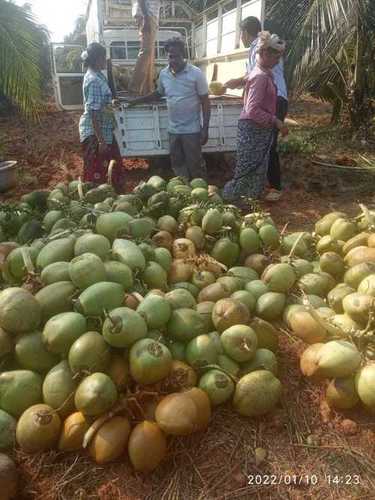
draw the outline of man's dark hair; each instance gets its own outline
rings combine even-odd
[[[250,16],[241,21],[240,25],[240,29],[247,32],[247,33],[253,37],[257,37],[258,34],[262,29],[259,19],[253,16]]]
[[[179,37],[174,37],[166,41],[165,46],[165,51],[168,52],[171,48],[175,48],[180,51],[180,53],[184,55],[185,53],[185,43],[183,39]]]
[[[88,45],[86,49],[88,56],[84,62],[84,67],[89,67],[93,66],[97,62],[100,57],[106,56],[106,50],[104,46],[96,42],[93,42]]]

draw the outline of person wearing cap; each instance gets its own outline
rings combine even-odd
[[[256,66],[245,79],[244,102],[238,125],[238,133],[236,165],[233,178],[223,188],[223,198],[227,201],[241,205],[241,198],[257,199],[262,196],[265,186],[270,151],[273,140],[273,133],[274,127],[284,135],[288,133],[287,127],[276,115],[277,90],[272,72],[272,68],[278,63],[285,49],[285,43],[275,34],[271,35],[267,30],[259,33],[256,49]]]
[[[277,144],[279,131],[276,127],[274,130],[273,140],[270,152],[268,169],[267,173],[270,189],[265,198],[268,201],[277,201],[281,198],[282,192],[281,175],[280,162]],[[250,16],[242,21],[240,25],[241,33],[241,39],[244,46],[249,48],[249,53],[247,64],[247,75],[256,67],[256,50],[258,39],[258,34],[261,30],[261,24],[258,18]],[[274,79],[277,89],[277,100],[276,115],[282,121],[284,121],[288,111],[288,95],[284,72],[283,58],[280,58],[279,62],[272,69]],[[244,87],[246,80],[246,76],[230,80],[224,85],[228,88],[232,89]]]
[[[120,193],[123,186],[122,158],[114,135],[115,121],[112,106],[113,102],[112,93],[107,80],[102,71],[106,66],[106,49],[100,44],[93,41],[81,55],[86,71],[83,81],[83,92],[84,110],[79,122],[79,131],[83,154],[84,168],[84,180],[98,185],[108,182],[107,164],[112,160],[116,160],[111,177],[114,188]]]

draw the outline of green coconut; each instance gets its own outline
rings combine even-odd
[[[129,222],[133,219],[132,216],[124,212],[116,211],[110,213],[106,213],[99,216],[96,221],[96,233],[105,237],[110,241],[113,242],[116,238],[120,238],[128,234],[129,234]]]
[[[222,214],[217,208],[212,208],[207,210],[202,220],[202,228],[204,232],[211,235],[216,233],[222,228],[223,222],[223,218]]]
[[[113,347],[120,348],[129,348],[137,341],[147,336],[147,324],[140,314],[130,308],[120,307],[111,311],[106,318],[103,324],[103,336],[106,342]]]
[[[75,406],[77,410],[81,412],[86,416],[96,417],[110,410],[116,402],[118,398],[118,393],[115,385],[109,376],[103,373],[94,373],[87,377],[79,384],[74,397]]]
[[[60,281],[47,286],[38,291],[35,297],[40,305],[42,312],[42,320],[45,322],[55,315],[73,310],[73,298],[76,292],[76,287],[72,282],[68,281]]]
[[[344,314],[343,304],[343,300],[346,296],[351,294],[356,291],[344,283],[340,283],[328,293],[327,298],[329,306],[338,314]]]
[[[349,294],[344,297],[342,302],[342,306],[345,313],[349,316],[356,322],[361,325],[366,326],[369,319],[369,314],[373,311],[375,304],[375,297],[361,293],[355,293]]]
[[[361,363],[361,355],[355,345],[348,341],[344,340],[332,340],[323,345],[319,351],[317,358],[317,369],[320,375],[331,378],[352,376],[359,367]]]
[[[156,248],[154,251],[154,260],[168,273],[170,270],[172,263],[172,256],[169,250],[165,248],[161,247],[160,248]]]
[[[238,244],[234,242],[229,238],[225,237],[217,240],[211,252],[211,256],[216,260],[229,268],[233,266],[237,261],[239,257],[240,253],[240,248]]]
[[[78,299],[75,303],[75,309],[80,313],[89,316],[97,317],[102,316],[104,311],[108,311],[121,306],[125,295],[123,287],[119,283],[105,282],[100,282],[92,285],[87,288],[79,295]]]
[[[259,228],[259,236],[262,242],[263,246],[271,250],[276,250],[280,245],[280,233],[274,225],[270,224],[266,224]]]
[[[235,389],[235,385],[232,379],[226,374],[222,371],[217,369],[210,370],[201,377],[198,384],[199,388],[206,392],[209,398],[212,405],[215,406],[222,404],[229,400],[232,396]]]
[[[20,368],[43,373],[49,370],[58,363],[59,359],[55,354],[48,352],[43,342],[43,335],[39,330],[19,337],[15,345],[15,358]]]
[[[217,282],[207,286],[200,291],[198,297],[198,303],[203,302],[216,302],[219,300],[230,296],[231,293],[229,289],[220,283]]]
[[[134,283],[133,274],[131,270],[127,265],[117,261],[110,260],[105,262],[104,263],[105,270],[106,276],[106,281],[117,283],[121,285],[125,291],[129,291],[133,287]]]
[[[186,308],[173,310],[167,325],[167,331],[168,335],[175,340],[183,342],[187,342],[198,336],[207,333],[205,321],[197,311]]]
[[[142,339],[137,342],[131,347],[129,355],[129,364],[131,376],[137,383],[145,385],[157,383],[165,378],[170,372],[172,365],[172,356],[168,348],[161,343],[150,339]]]
[[[79,337],[72,345],[69,351],[68,359],[71,370],[75,373],[90,373],[106,371],[110,362],[110,350],[102,335],[97,332],[87,332]]]
[[[5,266],[7,275],[10,279],[11,283],[21,284],[26,277],[29,271],[27,264],[27,260],[29,260],[32,266],[35,266],[37,257],[39,250],[34,247],[18,247],[11,251],[8,255],[6,259]]]
[[[171,316],[172,310],[170,304],[167,299],[158,295],[150,293],[138,306],[137,311],[143,318],[146,322],[149,329],[156,329],[164,327],[168,322]]]
[[[192,277],[191,282],[195,285],[201,290],[210,285],[214,283],[215,283],[216,279],[215,275],[211,272],[207,271],[194,271]]]
[[[343,275],[345,271],[345,267],[344,262],[341,256],[334,252],[325,252],[320,256],[319,263],[321,271],[326,272],[332,275],[336,279],[340,279]]]
[[[11,415],[4,411],[0,409],[0,450],[4,450],[9,448],[13,448],[15,443],[15,435],[17,422]]]
[[[337,218],[333,223],[330,229],[330,236],[336,240],[347,241],[352,238],[356,234],[358,230],[356,224],[347,220],[343,218]]]
[[[282,386],[280,381],[269,370],[257,370],[242,377],[237,383],[233,399],[233,406],[241,415],[250,417],[263,415],[274,409],[280,399],[282,392]]]
[[[244,283],[243,279],[234,276],[230,276],[226,275],[227,276],[220,276],[216,281],[217,284],[223,285],[225,289],[229,291],[230,294],[234,293],[234,292],[242,289],[244,285]]]
[[[70,281],[69,264],[68,262],[54,262],[43,269],[41,273],[41,280],[44,285],[49,285],[57,282],[64,281]]]
[[[242,287],[244,287],[247,283],[258,279],[259,277],[258,273],[253,269],[245,266],[237,266],[230,268],[227,273],[227,276],[232,276],[237,278],[238,279],[242,280]]]
[[[198,313],[202,318],[204,320],[205,326],[206,331],[212,331],[214,330],[214,326],[212,320],[212,313],[215,306],[215,302],[205,301],[207,302],[201,302],[196,306],[196,310]]]
[[[144,256],[142,252],[137,245],[133,242],[128,240],[122,239],[117,239],[113,242],[112,251],[113,257],[117,260],[129,266],[133,272],[138,271],[143,271],[146,267],[146,261]]]
[[[48,320],[43,329],[43,341],[48,351],[66,358],[71,346],[79,337],[87,331],[87,319],[82,315],[75,312],[66,312],[54,316]]]
[[[368,276],[375,273],[375,262],[364,262],[354,266],[347,270],[344,276],[344,282],[353,289],[357,289],[361,282]]]
[[[0,408],[13,416],[17,418],[29,407],[35,404],[42,402],[42,379],[40,375],[34,372],[27,370],[14,370],[0,373]]]
[[[364,294],[369,295],[373,297],[375,297],[375,274],[371,274],[362,280],[358,287],[358,292]]]
[[[270,291],[269,287],[263,281],[259,280],[255,280],[250,282],[245,285],[245,289],[249,292],[254,296],[256,300],[258,300],[260,296]]]
[[[326,235],[319,239],[319,240],[316,245],[316,250],[320,256],[326,252],[332,252],[339,253],[340,251],[340,246],[337,240],[333,238],[329,235]]]
[[[286,293],[293,287],[295,283],[297,278],[292,266],[283,262],[278,264],[273,264],[266,268],[262,276],[262,280],[267,284],[270,291],[273,292]]]
[[[172,309],[189,308],[195,308],[196,304],[196,301],[194,297],[188,290],[180,289],[175,289],[165,295],[165,297],[171,305]]]
[[[241,249],[248,255],[257,253],[261,250],[262,246],[262,241],[258,234],[256,230],[250,227],[247,227],[241,230],[239,240]]]
[[[230,298],[241,303],[246,306],[250,314],[250,315],[255,311],[256,303],[256,299],[252,293],[246,290],[238,290],[232,294]]]
[[[228,356],[224,354],[219,354],[218,356],[217,363],[219,367],[223,369],[224,372],[229,374],[233,376],[233,377],[237,377],[240,371],[240,365]]]
[[[259,318],[253,318],[249,326],[253,329],[257,337],[257,348],[260,349],[262,348],[270,350],[277,353],[279,344],[279,337],[278,332],[274,326],[270,323],[266,321]]]
[[[345,378],[336,378],[330,381],[327,387],[326,392],[326,400],[330,406],[336,409],[342,410],[354,408],[357,404],[359,400],[359,397],[356,391],[354,379],[353,377],[349,377]]]
[[[6,331],[13,334],[23,333],[34,330],[39,327],[41,320],[42,313],[40,304],[30,292],[21,288],[11,287],[0,292],[0,327]]]
[[[268,292],[259,297],[256,306],[256,315],[263,319],[267,321],[272,321],[277,319],[281,317],[285,307],[286,303],[286,297],[284,294],[275,292]]]
[[[355,377],[355,387],[360,399],[364,405],[372,410],[375,408],[375,363],[368,363],[359,370]]]
[[[79,256],[86,253],[95,254],[101,259],[103,260],[110,254],[111,247],[109,239],[104,236],[100,234],[95,234],[90,233],[80,236],[76,241],[74,247],[74,252],[75,256]]]
[[[317,295],[321,297],[326,297],[328,293],[336,284],[331,276],[331,279],[325,273],[319,272],[321,273],[309,273],[303,276],[299,279],[297,283],[298,287],[302,289],[304,293],[309,294]]]
[[[254,331],[251,327],[244,325],[234,325],[224,331],[221,336],[221,343],[225,353],[233,360],[241,363],[252,359],[255,355],[257,347],[257,337]]]
[[[74,400],[74,394],[77,387],[77,382],[73,379],[73,374],[67,361],[63,360],[51,369],[47,374],[44,380],[42,388],[44,403],[57,411],[62,418],[66,417],[75,411]]]
[[[70,262],[69,269],[70,278],[74,285],[81,290],[83,290],[96,283],[106,281],[106,273],[104,264],[100,258],[96,254],[84,253],[77,257],[76,257]]]
[[[1,328],[0,329],[0,359],[13,351],[13,344],[11,338],[11,336]]]
[[[74,251],[75,239],[71,237],[66,237],[68,238],[63,238],[52,241],[46,244],[39,253],[37,259],[37,267],[43,269],[49,265],[55,262],[63,262],[61,261],[69,262],[74,256]]]
[[[17,424],[16,433],[17,442],[21,449],[30,453],[35,453],[51,449],[55,447],[59,438],[61,426],[61,421],[59,416],[50,406],[43,404],[37,404],[27,409],[21,416]]]
[[[185,357],[190,366],[197,369],[204,367],[211,364],[215,364],[217,361],[218,354],[215,342],[213,338],[206,334],[200,335],[191,340],[186,346]]]
[[[234,325],[244,324],[245,325],[249,322],[250,318],[250,314],[249,310],[246,305],[241,302],[234,299],[229,298],[219,300],[215,305],[212,314],[212,320],[216,330],[219,332],[222,332],[228,328]]]
[[[159,264],[151,261],[146,264],[146,266],[141,276],[142,280],[149,289],[156,289],[165,290],[168,288],[167,281],[167,273],[163,267]]]
[[[346,216],[345,213],[341,212],[332,212],[328,214],[327,214],[322,218],[318,220],[315,224],[315,232],[319,235],[321,236],[328,235],[333,224],[337,219],[342,218]]]
[[[276,376],[278,375],[278,363],[277,359],[275,355],[271,350],[263,348],[256,349],[255,356],[251,360],[241,364],[240,371],[241,376],[242,376],[257,370],[267,370],[271,372]]]

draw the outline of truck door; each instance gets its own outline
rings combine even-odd
[[[60,109],[70,111],[83,109],[83,102],[82,85],[84,74],[81,58],[80,57],[84,47],[78,45],[53,43],[51,46],[51,54],[52,74],[55,97],[57,104]]]

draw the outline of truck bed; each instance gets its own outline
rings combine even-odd
[[[168,119],[166,102],[162,100],[151,104],[128,107],[122,104],[115,114],[117,125],[115,133],[122,157],[150,157],[165,156],[169,154],[168,128]],[[237,129],[238,120],[242,106],[242,100],[236,96],[210,96],[211,104],[211,116],[209,132],[209,141],[203,148],[203,153],[232,152],[236,151]]]

